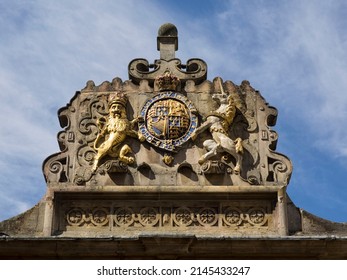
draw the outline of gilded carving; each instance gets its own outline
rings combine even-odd
[[[216,155],[223,152],[226,152],[231,155],[236,159],[236,164],[234,168],[234,173],[239,173],[241,169],[241,166],[243,150],[242,142],[241,138],[231,139],[228,134],[229,128],[232,124],[236,113],[236,106],[234,100],[231,95],[226,94],[223,89],[220,78],[219,80],[221,92],[213,94],[212,98],[219,103],[219,108],[208,116],[205,122],[200,125],[191,136],[194,141],[199,134],[208,129],[213,139],[208,139],[204,141],[203,145],[207,152],[198,160],[199,164],[204,164],[207,160]]]
[[[163,162],[167,165],[171,165],[174,159],[174,157],[168,154],[165,154],[163,158]]]
[[[94,171],[98,168],[99,162],[105,155],[109,155],[112,157],[117,158],[121,161],[131,165],[135,161],[134,157],[128,155],[133,152],[132,151],[129,145],[123,143],[127,136],[137,137],[141,138],[141,135],[137,134],[133,129],[134,124],[139,120],[135,119],[131,122],[127,119],[126,112],[126,107],[127,99],[125,95],[120,93],[117,93],[109,96],[109,115],[105,118],[100,118],[97,122],[99,128],[99,132],[94,143],[94,148],[97,152],[94,158],[92,169]]]
[[[197,121],[196,110],[193,104],[182,94],[169,91],[158,94],[146,102],[141,111],[141,116],[143,121],[139,123],[139,130],[146,140],[146,141],[159,148],[169,151],[174,151],[174,152],[186,142],[197,127]]]

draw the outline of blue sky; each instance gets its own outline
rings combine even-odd
[[[94,80],[96,84],[118,77],[127,80],[127,65],[133,58],[142,57],[152,62],[159,57],[156,47],[157,30],[164,22],[171,22],[177,26],[179,34],[179,49],[176,56],[184,63],[190,58],[196,57],[205,60],[209,67],[208,80],[220,76],[237,84],[247,79],[279,112],[277,124],[274,128],[279,134],[277,151],[287,155],[293,161],[294,171],[288,189],[290,197],[298,207],[324,218],[340,222],[347,222],[347,125],[347,2],[343,0],[307,1],[294,0],[290,1],[224,1],[220,0],[200,1],[148,1],[120,0],[116,1],[66,0],[0,0],[0,221],[21,213],[35,205],[45,193],[45,183],[41,170],[43,159],[60,150],[55,137],[60,130],[57,113],[88,80]]]

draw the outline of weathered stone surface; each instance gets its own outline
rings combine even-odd
[[[323,219],[312,214],[304,210],[301,210],[302,214],[302,234],[305,235],[324,235],[328,234],[332,236],[347,236],[347,223],[338,223]]]
[[[4,221],[0,222],[0,236],[38,236],[42,235],[43,231],[43,226],[44,208],[42,203],[39,203],[32,208],[23,213],[19,215]]]

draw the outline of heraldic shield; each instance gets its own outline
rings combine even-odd
[[[188,140],[197,127],[197,112],[193,104],[183,95],[179,93],[170,91],[158,94],[146,102],[142,109],[141,114],[143,121],[139,125],[139,129],[140,131],[148,142],[162,149],[169,151],[174,152]]]

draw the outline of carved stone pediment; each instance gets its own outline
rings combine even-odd
[[[46,221],[54,221],[46,226],[46,234],[62,234],[66,236],[90,235],[94,232],[101,234],[121,234],[136,236],[143,231],[153,235],[168,231],[183,234],[186,230],[197,235],[212,234],[286,234],[285,190],[292,172],[292,165],[289,158],[275,151],[278,135],[272,128],[276,123],[277,110],[266,102],[259,92],[251,87],[247,80],[238,85],[218,77],[207,81],[207,64],[201,59],[190,59],[184,66],[175,56],[178,41],[176,28],[169,24],[159,30],[158,45],[161,57],[152,64],[144,59],[135,59],[129,63],[129,80],[122,81],[119,77],[96,86],[93,81],[88,81],[85,88],[77,92],[70,102],[58,112],[60,123],[63,129],[58,135],[59,146],[61,151],[47,158],[42,166],[47,183],[47,205],[54,204],[47,212]]]
[[[211,82],[205,81],[209,86],[186,85],[181,91],[156,91],[150,86],[144,91],[130,80],[124,82],[117,78],[112,81],[96,86],[89,81],[86,88],[77,93],[68,105],[59,110],[59,119],[64,130],[58,134],[60,152],[49,157],[44,163],[44,172],[48,185],[71,184],[93,185],[116,184],[108,172],[101,172],[109,162],[120,161],[118,169],[113,166],[112,170],[126,174],[134,186],[149,182],[155,185],[166,185],[177,184],[182,176],[180,166],[186,162],[194,179],[189,178],[185,179],[191,185],[218,185],[222,184],[241,185],[288,185],[292,169],[291,161],[285,156],[275,151],[278,135],[272,128],[276,124],[277,110],[273,107],[269,106],[259,92],[253,89],[247,81],[238,86],[229,81],[224,82],[218,77]],[[115,133],[121,140],[106,151],[99,160],[98,166],[92,167],[99,152],[94,145],[102,145],[108,135],[99,136],[103,129],[99,126],[109,127],[110,97],[120,92],[128,99],[123,101],[125,110],[122,123],[126,128],[124,133]],[[142,163],[146,163],[153,176],[149,178],[141,172]],[[215,174],[221,174],[220,181],[211,178]],[[120,152],[124,152],[124,146],[127,151],[120,160]],[[221,101],[225,103],[222,109]],[[165,180],[166,175],[171,180]],[[134,159],[128,161],[123,158]]]

